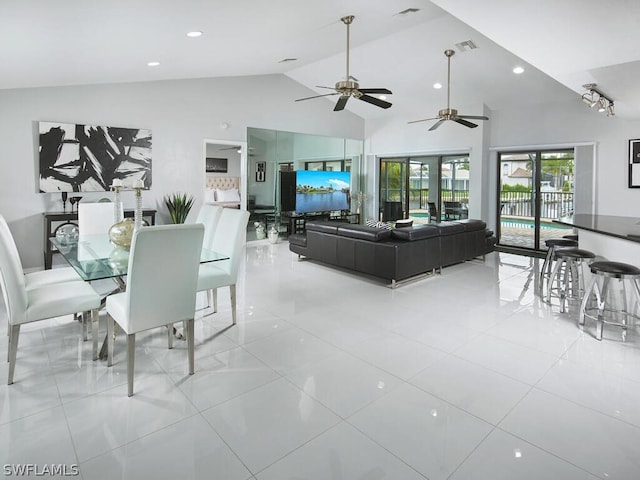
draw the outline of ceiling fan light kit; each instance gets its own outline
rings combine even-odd
[[[447,49],[444,53],[447,58],[448,65],[447,74],[447,107],[438,111],[438,115],[436,117],[412,121],[408,122],[409,124],[423,122],[433,120],[438,120],[428,131],[432,131],[436,129],[446,121],[452,121],[470,128],[475,128],[479,125],[468,121],[468,119],[483,120],[489,120],[489,118],[485,116],[465,115],[458,114],[458,110],[450,107],[451,66],[451,57],[455,55],[455,51],[451,49]]]
[[[596,106],[599,113],[606,113],[607,117],[615,116],[615,112],[614,101],[597,88],[597,84],[593,83],[583,85],[583,88],[587,90],[581,97],[582,101],[591,108]]]
[[[384,109],[390,108],[392,104],[384,100],[370,95],[371,94],[381,94],[388,95],[393,93],[385,88],[360,88],[359,84],[356,78],[351,76],[349,67],[350,35],[350,26],[355,17],[351,15],[340,18],[347,28],[346,68],[346,74],[345,79],[337,82],[334,87],[317,86],[317,88],[322,88],[335,90],[335,92],[322,95],[317,95],[294,100],[300,101],[329,96],[340,95],[333,111],[343,111],[348,101],[351,97]]]

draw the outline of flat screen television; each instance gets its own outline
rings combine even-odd
[[[348,210],[350,199],[350,172],[297,170],[296,173],[296,194],[295,211],[299,213],[322,212]]]

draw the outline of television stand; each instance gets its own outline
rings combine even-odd
[[[348,212],[337,212],[316,212],[312,213],[298,214],[291,212],[284,212],[280,214],[280,221],[283,223],[287,222],[287,234],[297,234],[305,232],[305,226],[307,221],[323,220],[338,221],[347,221],[350,223],[360,223],[360,214]]]

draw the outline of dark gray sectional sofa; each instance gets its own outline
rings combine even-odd
[[[328,221],[311,221],[306,223],[306,233],[289,235],[289,247],[292,252],[310,259],[388,280],[393,287],[400,281],[439,270],[443,267],[479,257],[494,250],[496,241],[494,233],[487,229],[484,221],[471,219],[406,227],[390,230],[362,225]]]

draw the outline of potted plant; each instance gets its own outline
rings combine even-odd
[[[164,201],[174,224],[180,224],[184,223],[192,207],[194,200],[192,196],[184,193],[175,193],[171,195],[165,196]]]

